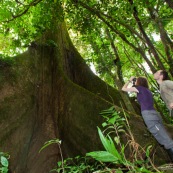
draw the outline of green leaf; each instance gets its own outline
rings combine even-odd
[[[99,127],[98,126],[98,130],[101,141],[103,145],[106,150],[107,151],[112,154],[116,157],[120,159],[118,160],[121,160],[121,156],[115,147],[115,146],[112,139],[108,136],[108,138],[105,137],[102,133]]]
[[[55,144],[61,144],[61,141],[58,139],[54,139],[49,141],[48,141],[44,143],[43,147],[39,150],[39,153],[44,149],[49,146],[49,145],[57,143]]]
[[[3,156],[1,156],[1,164],[6,167],[8,167],[8,160]]]
[[[126,131],[123,129],[118,130],[119,134],[120,132],[124,133]]]
[[[149,157],[150,153],[150,148],[151,150],[152,146],[151,144],[149,147],[148,145],[146,152],[146,156]]]
[[[59,168],[62,164],[62,161],[60,161],[57,163],[58,165]]]
[[[117,163],[119,159],[117,157],[110,153],[106,151],[94,151],[96,152],[91,152],[86,154],[86,155],[91,157],[99,161],[104,162],[116,162]]]
[[[103,124],[102,122],[102,127],[106,127],[108,125],[105,121]]]
[[[116,121],[116,117],[115,116],[111,118],[108,120],[109,123],[114,124]]]
[[[4,167],[0,168],[1,173],[8,173],[8,168],[7,167]]]
[[[115,141],[117,145],[118,143],[119,145],[120,141],[119,137],[114,137],[114,141]]]
[[[123,171],[121,170],[116,170],[116,173],[123,173]]]
[[[100,115],[107,114],[112,114],[114,110],[114,106],[110,107],[109,109],[105,110],[103,110],[100,114]]]

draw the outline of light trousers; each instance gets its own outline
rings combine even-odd
[[[150,132],[160,144],[164,146],[165,149],[168,149],[173,148],[173,141],[166,130],[163,124],[162,119],[160,115],[157,111],[153,110],[145,110],[141,112],[142,114],[142,116],[147,127]]]

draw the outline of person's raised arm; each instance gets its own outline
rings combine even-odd
[[[135,88],[137,87],[128,87],[129,85],[135,77],[131,77],[130,80],[127,81],[122,88],[122,91],[129,92],[134,92],[138,93],[139,91]]]

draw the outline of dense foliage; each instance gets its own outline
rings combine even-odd
[[[98,1],[94,0],[90,1],[70,0],[63,1],[53,0],[47,2],[43,0],[25,1],[13,1],[15,2],[5,1],[1,1],[1,15],[0,19],[1,25],[1,52],[5,53],[8,48],[18,48],[26,47],[34,40],[40,38],[44,31],[56,25],[56,21],[63,20],[65,13],[66,22],[69,30],[75,33],[75,37],[72,36],[77,46],[88,62],[92,62],[96,67],[97,72],[101,75],[115,71],[113,60],[117,58],[116,67],[117,65],[126,77],[126,72],[131,68],[132,74],[135,72],[145,75],[147,70],[140,65],[144,63],[149,66],[148,69],[152,72],[158,68],[165,68],[169,70],[171,75],[172,56],[172,9],[163,1],[154,1],[144,0],[139,2],[131,0],[125,1],[119,1],[115,0],[107,2],[102,0]]]
[[[58,2],[52,0],[48,2],[47,1],[39,0],[32,0],[34,1],[29,0],[13,1],[4,0],[0,2],[1,11],[0,9],[0,26],[1,24],[0,31],[0,38],[1,36],[0,45],[0,52],[5,55],[9,55],[12,56],[26,50],[26,49],[31,43],[31,42],[41,38],[44,32],[54,26],[56,25],[52,24],[53,18],[55,18],[54,22],[56,23],[58,21],[63,19],[62,10],[62,8],[55,8],[60,6],[59,5],[60,1],[56,1]]]

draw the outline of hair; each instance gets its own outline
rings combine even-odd
[[[160,72],[160,75],[163,75],[163,79],[161,80],[168,80],[169,78],[167,71],[163,70]]]
[[[137,79],[136,86],[142,86],[146,88],[149,88],[148,82],[146,78],[144,77],[138,77]]]

